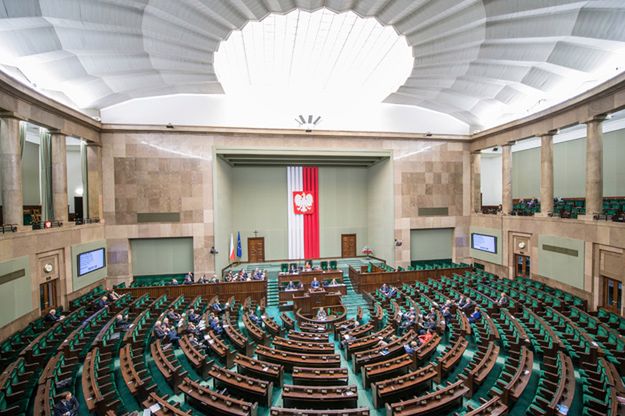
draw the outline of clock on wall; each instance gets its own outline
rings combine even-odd
[[[46,263],[43,267],[44,272],[49,273],[51,273],[54,269],[53,264],[51,263]]]
[[[526,247],[526,243],[522,241],[518,243],[519,250],[520,249],[524,249]]]

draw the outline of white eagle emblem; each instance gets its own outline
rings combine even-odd
[[[311,193],[301,192],[294,192],[294,198],[295,212],[303,214],[312,213],[313,207],[313,197]]]

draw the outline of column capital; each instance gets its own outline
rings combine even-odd
[[[515,143],[514,141],[510,141],[500,145],[502,147],[512,147]]]
[[[610,114],[606,113],[604,113],[603,114],[595,115],[583,123],[587,124],[592,123],[602,122],[611,117]]]
[[[17,119],[21,121],[26,121],[27,119],[19,114],[15,112],[9,111],[0,111],[0,118],[4,118]]]
[[[57,135],[68,136],[68,134],[64,133],[62,130],[58,129],[48,129],[49,133],[52,135]]]
[[[545,133],[539,135],[539,137],[551,136],[552,137],[560,133],[560,129],[551,129],[553,130],[549,130]]]

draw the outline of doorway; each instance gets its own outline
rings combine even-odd
[[[530,257],[525,255],[515,254],[514,256],[515,272],[515,276],[519,277],[523,277],[530,278],[531,276]]]
[[[42,316],[47,314],[51,309],[56,309],[58,301],[57,299],[58,291],[58,285],[59,279],[54,279],[47,282],[40,284],[40,308]]]
[[[341,257],[345,258],[346,257],[356,257],[356,246],[357,248],[356,234],[341,234]]]
[[[612,312],[621,315],[622,297],[622,282],[602,275],[603,285],[603,295],[602,306],[606,309]]]
[[[248,237],[248,262],[253,263],[265,262],[264,237]]]

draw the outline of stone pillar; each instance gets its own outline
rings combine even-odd
[[[19,119],[13,116],[2,115],[0,118],[0,172],[2,192],[2,200],[3,224],[12,224],[23,225],[23,201],[22,178],[22,162],[19,133]]]
[[[102,150],[100,145],[89,143],[87,147],[88,195],[88,209],[87,218],[98,218],[102,220],[103,207],[102,186]]]
[[[553,212],[554,187],[553,164],[553,136],[558,132],[553,130],[541,136],[541,180],[540,184],[541,188],[540,200],[541,208],[541,216],[547,216],[549,212]]]
[[[66,139],[66,135],[62,133],[51,131],[52,174],[53,209],[54,215],[54,219],[66,223],[68,220],[68,204],[67,181],[67,162]]]
[[[512,144],[508,143],[502,146],[502,215],[509,215],[512,210],[513,205],[512,190],[512,155],[511,150]]]
[[[598,116],[587,122],[586,162],[586,215],[588,219],[592,219],[593,214],[601,214],[603,207],[603,182],[602,169],[603,147],[603,137],[602,126],[605,116]]]
[[[480,165],[481,159],[481,152],[471,153],[471,188],[472,210],[475,213],[481,213],[481,169]]]

